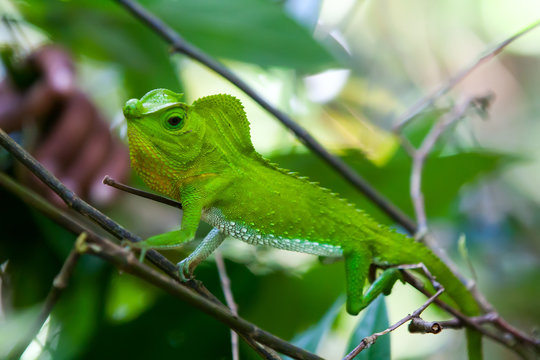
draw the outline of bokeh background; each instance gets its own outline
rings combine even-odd
[[[410,159],[390,130],[398,116],[419,99],[497,44],[540,18],[540,3],[533,0],[355,1],[337,0],[145,0],[139,2],[166,21],[186,39],[223,62],[273,104],[291,116],[410,216],[415,216],[409,194]],[[535,30],[510,45],[503,53],[481,67],[402,131],[416,146],[440,115],[465,96],[496,95],[486,117],[468,116],[443,137],[425,166],[423,187],[429,223],[438,243],[468,277],[473,276],[458,248],[458,238],[465,238],[480,290],[504,317],[528,332],[540,324],[540,268],[540,141],[540,30]],[[0,0],[0,12],[18,21],[21,36],[15,40],[5,27],[0,29],[0,42],[31,49],[45,43],[61,44],[75,57],[79,84],[111,122],[111,130],[126,141],[121,107],[128,98],[139,97],[151,89],[164,87],[185,93],[186,103],[213,93],[230,93],[242,99],[249,117],[255,148],[281,166],[299,172],[337,192],[368,211],[380,222],[395,225],[256,104],[213,72],[179,54],[171,56],[166,44],[111,0],[50,1],[29,1]],[[69,286],[37,338],[23,355],[23,359],[169,358],[230,359],[230,332],[221,323],[95,258],[83,257]],[[342,358],[353,330],[365,335],[385,329],[385,321],[395,322],[418,307],[424,300],[422,295],[400,284],[384,302],[379,299],[369,312],[356,318],[346,315],[343,308],[344,276],[343,263],[323,265],[311,256],[248,246],[231,239],[222,246],[240,315],[285,339],[294,339],[329,359]],[[36,313],[75,238],[0,189],[0,259],[5,268],[0,319],[0,358],[6,353]],[[381,340],[363,358],[422,359],[459,359],[465,355],[462,331],[446,331],[438,335],[410,335],[404,327]],[[126,194],[104,211],[140,236],[148,236],[179,227],[179,211]],[[197,275],[214,294],[222,294],[212,258],[198,268]],[[487,359],[512,359],[515,355],[486,339]],[[425,319],[444,319],[448,316],[437,309],[428,309]],[[249,348],[241,344],[241,359],[257,358]],[[12,161],[2,152],[1,169],[9,169]],[[188,251],[165,253],[176,262]],[[134,173],[130,183],[145,187]],[[210,229],[201,225],[201,237]]]

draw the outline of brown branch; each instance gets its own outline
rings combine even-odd
[[[460,329],[466,326],[460,319],[454,318],[454,319],[443,321],[438,322],[440,326],[444,329]],[[478,324],[491,323],[495,322],[496,314],[492,313],[487,314],[470,318],[470,320]]]
[[[271,114],[285,126],[294,133],[301,142],[332,167],[351,184],[360,191],[386,214],[412,234],[416,232],[416,225],[412,220],[368,183],[341,159],[331,154],[309,133],[285,114],[270,104],[266,100],[226,67],[193,45],[186,41],[177,33],[160,19],[149,12],[136,2],[129,0],[114,0],[145,24],[171,46],[173,51],[181,53],[195,60],[211,69],[236,86]]]
[[[174,289],[166,290],[175,294],[191,304],[197,303],[197,307],[241,333],[251,346],[261,355],[260,346],[255,345],[249,338],[285,354],[297,359],[322,359],[317,356],[295,346],[259,328],[243,319],[233,315],[228,308],[219,302],[200,282],[192,280],[187,283],[178,283],[177,267],[156,251],[149,252],[148,256],[153,263],[170,276],[170,283],[176,284]],[[29,154],[11,139],[4,131],[0,129],[0,144],[63,199],[68,205],[96,222],[107,231],[116,236],[125,235],[124,238],[134,241],[140,241],[139,237],[131,233],[79,198],[50,173]],[[49,204],[38,195],[10,180],[7,176],[0,174],[0,183],[12,192],[68,229],[77,234],[84,232],[88,233],[89,241],[104,246],[109,249],[113,249],[115,245],[106,239],[98,236],[89,229],[73,219],[68,215]],[[115,258],[114,264],[124,261],[118,258],[116,252],[114,256],[106,257],[111,261]],[[137,275],[141,268],[137,268]],[[149,269],[146,265],[143,269]]]
[[[505,335],[502,335],[481,326],[481,323],[477,323],[474,317],[472,318],[465,316],[464,314],[438,299],[435,299],[434,303],[460,321],[463,325],[471,328],[479,332],[497,342],[505,346],[523,356],[524,350],[518,347],[515,341]],[[408,283],[427,296],[431,296],[431,293],[425,288],[423,283],[406,271],[402,271],[404,281]],[[538,341],[530,337],[526,337],[526,341],[522,341],[532,347],[538,352],[540,348]]]
[[[19,359],[43,326],[43,325],[62,294],[64,290],[67,286],[80,256],[80,254],[77,249],[77,244],[85,241],[87,234],[83,231],[77,239],[74,247],[70,252],[57,276],[54,279],[50,290],[47,296],[44,304],[36,320],[26,336],[18,342],[14,348],[10,352],[7,358],[13,360]]]
[[[129,193],[145,198],[166,204],[167,205],[178,208],[178,209],[182,209],[182,204],[175,200],[156,194],[145,191],[123,184],[116,181],[112,178],[110,176],[106,175],[104,179],[102,180],[103,184],[116,188],[125,192]]]
[[[412,199],[418,225],[418,233],[421,236],[427,232],[427,220],[423,195],[421,188],[423,169],[426,159],[438,140],[450,126],[464,117],[471,106],[480,106],[483,108],[489,104],[490,95],[487,96],[468,98],[453,108],[451,112],[445,115],[440,121],[436,123],[425,137],[418,149],[409,149],[413,160],[410,185],[410,195]]]
[[[394,132],[399,132],[408,122],[426,108],[434,104],[436,100],[445,94],[455,86],[479,67],[493,58],[501,52],[507,46],[522,36],[539,26],[540,26],[540,20],[533,23],[497,45],[470,65],[460,71],[452,77],[445,83],[438,88],[429,95],[419,100],[397,119],[393,128]]]
[[[424,320],[419,317],[416,317],[410,320],[412,321],[409,323],[408,330],[411,333],[421,333],[423,334],[428,333],[437,334],[441,332],[443,328],[440,322],[429,322]]]
[[[444,290],[445,289],[441,288],[432,296],[419,308],[411,314],[406,316],[382,332],[375,333],[363,339],[360,343],[355,349],[345,356],[344,360],[351,360],[355,358],[361,351],[375,343],[378,337],[382,336],[396,329],[405,323],[411,320],[411,319],[419,317],[422,312],[441,295]]]
[[[535,347],[539,346],[540,340],[535,339],[514,328],[500,317],[486,300],[481,298],[485,308],[489,310],[488,314],[478,317],[467,317],[459,311],[454,309],[447,304],[437,299],[435,303],[456,318],[447,323],[460,323],[459,327],[469,326],[498,342],[506,346],[519,353],[519,350],[512,348],[511,342],[495,333],[486,330],[479,325],[490,322],[504,331],[512,335],[522,342]],[[423,263],[406,265],[390,266],[400,269],[404,275],[405,281],[430,298],[431,294],[423,287],[425,286],[406,270],[420,269],[424,273],[435,289],[440,289],[441,286]],[[107,184],[128,192],[166,204],[175,203],[171,206],[181,206],[179,203],[162,196],[146,192],[142,190],[133,188],[117,182],[109,177],[105,177],[108,179]],[[439,324],[443,325],[447,322],[438,322]],[[389,267],[381,267],[385,269]],[[458,329],[458,326],[453,327]]]
[[[107,175],[103,180],[103,183],[118,189],[144,198],[163,203],[167,205],[182,209],[182,204],[179,202],[163,196],[138,189],[118,182]],[[216,251],[215,254],[216,263],[222,286],[225,295],[226,301],[233,314],[238,315],[236,306],[230,288],[230,281],[227,275],[221,254]],[[272,350],[256,342],[252,342],[251,346],[254,348],[258,348],[257,352],[266,359],[276,360],[280,360],[280,357]],[[237,333],[231,330],[231,340],[233,351],[233,359],[237,359],[239,357],[238,352],[238,340]]]

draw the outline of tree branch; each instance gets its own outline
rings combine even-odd
[[[461,325],[452,327],[455,328],[466,326],[471,327],[498,342],[519,353],[523,352],[514,347],[511,341],[504,337],[481,327],[482,324],[488,322],[493,324],[505,332],[514,337],[521,342],[532,346],[538,348],[540,344],[540,340],[535,339],[514,328],[500,317],[500,316],[485,299],[481,300],[485,303],[484,307],[489,308],[490,312],[488,314],[478,317],[468,317],[436,298],[435,303],[440,307],[456,318],[449,321],[448,324],[458,323]],[[432,295],[424,288],[424,285],[411,274],[408,270],[418,269],[422,271],[435,289],[440,289],[441,286],[425,266],[423,263],[406,265],[390,266],[401,270],[405,281],[410,284],[425,295],[429,297]],[[107,180],[106,184],[127,192],[177,207],[182,205],[180,203],[165,197],[147,192],[142,190],[133,188],[117,182],[113,179],[107,176]],[[433,322],[431,326],[444,325],[447,322]],[[431,333],[436,333],[432,329]]]
[[[138,189],[118,182],[107,175],[103,180],[103,183],[118,189],[138,196],[165,204],[177,208],[182,209],[182,204],[175,200],[163,196]],[[225,266],[221,254],[217,250],[214,254],[222,287],[226,300],[228,306],[234,315],[238,316],[236,304],[234,301],[230,287],[230,281],[226,273]],[[254,342],[253,346],[258,346],[260,355],[267,359],[276,360],[280,360],[280,357],[270,349],[264,347],[260,344]],[[233,350],[233,360],[238,352],[238,341],[237,334],[233,331],[231,331],[231,339]]]
[[[312,136],[303,128],[282,112],[269,103],[242,80],[227,68],[199,49],[186,41],[177,33],[160,19],[146,10],[136,2],[129,0],[114,0],[145,24],[171,46],[173,51],[182,53],[208,67],[229,81],[249,96],[295,134],[302,143],[331,166],[351,184],[359,190],[385,213],[412,234],[416,232],[416,225],[412,220],[368,183],[343,161],[330,153]]]
[[[465,326],[472,328],[477,331],[523,356],[524,352],[513,339],[512,337],[508,337],[507,334],[499,334],[480,325],[486,321],[476,322],[474,317],[470,318],[464,315],[464,314],[438,299],[435,299],[434,303],[457,319]],[[404,281],[408,283],[427,296],[431,296],[431,293],[425,288],[423,283],[406,271],[402,271]],[[531,337],[526,336],[519,341],[532,347],[536,352],[540,352],[540,345],[539,341]],[[500,316],[495,313],[490,316],[496,317],[495,318]]]
[[[382,332],[375,333],[363,339],[360,343],[355,349],[345,356],[344,360],[351,360],[355,358],[361,351],[370,346],[374,344],[378,337],[382,336],[396,329],[405,323],[415,318],[419,317],[422,312],[441,295],[444,290],[445,289],[441,288],[432,296],[419,308],[411,314],[406,316]]]
[[[178,208],[178,209],[182,209],[182,204],[175,200],[156,194],[145,191],[123,184],[116,181],[112,178],[110,176],[106,175],[102,181],[106,185],[110,186],[123,191],[129,193],[148,199],[163,203],[170,206]]]
[[[12,192],[65,227],[71,231],[78,234],[84,232],[88,233],[88,243],[97,245],[93,250],[91,245],[88,251],[102,257],[116,265],[126,264],[125,271],[134,273],[145,279],[153,279],[157,281],[154,285],[168,287],[175,283],[174,288],[165,288],[165,290],[173,294],[226,324],[241,334],[255,350],[261,354],[260,349],[250,338],[278,351],[297,359],[321,359],[321,358],[289,343],[259,328],[243,319],[236,316],[203,286],[200,282],[192,280],[185,284],[178,282],[177,267],[156,251],[148,252],[147,257],[159,268],[165,271],[170,277],[169,281],[157,280],[155,274],[140,275],[146,270],[155,271],[142,264],[131,264],[126,258],[121,258],[121,254],[125,255],[125,250],[106,239],[101,237],[66,214],[49,204],[38,195],[11,181],[7,176],[0,174],[0,183]],[[140,241],[139,237],[131,233],[79,198],[50,173],[29,154],[11,139],[4,131],[0,129],[0,144],[54,191],[71,207],[95,221],[107,231],[116,236],[123,234],[124,238],[135,241]]]
[[[425,211],[425,205],[423,195],[421,188],[422,173],[425,162],[429,154],[442,134],[452,125],[459,120],[463,118],[471,106],[480,106],[484,107],[488,105],[491,98],[491,94],[486,96],[468,98],[456,106],[431,128],[430,132],[426,135],[418,149],[410,148],[408,150],[413,160],[410,185],[410,194],[414,208],[418,225],[418,234],[422,235],[427,232],[427,219]]]

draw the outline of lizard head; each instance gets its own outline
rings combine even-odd
[[[167,182],[170,178],[174,178],[174,173],[186,169],[189,163],[199,155],[201,149],[205,128],[199,121],[192,121],[190,115],[191,107],[181,101],[183,96],[166,89],[157,89],[149,92],[140,99],[132,99],[127,101],[123,108],[123,112],[128,124],[128,138],[132,165],[135,169],[151,187],[156,182],[160,184]]]
[[[251,142],[249,124],[242,105],[238,99],[229,95],[213,95],[201,98],[189,105],[182,102],[182,94],[178,94],[166,89],[157,89],[149,92],[140,99],[132,99],[126,102],[123,112],[128,124],[128,136],[132,165],[148,184],[157,181],[161,184],[178,177],[178,172],[184,172],[186,177],[206,173],[217,173],[245,156],[257,156]]]

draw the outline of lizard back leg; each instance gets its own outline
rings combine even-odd
[[[345,255],[346,281],[347,303],[346,305],[348,314],[356,315],[368,305],[363,302],[363,290],[368,273],[371,261],[371,257],[369,253],[359,252],[353,252]]]
[[[390,268],[385,270],[371,285],[365,292],[363,291],[366,279],[368,275],[371,258],[364,253],[353,253],[346,256],[345,260],[347,281],[347,311],[352,315],[356,315],[367,306],[381,294],[389,295],[395,282],[400,279],[400,270],[397,268]]]

